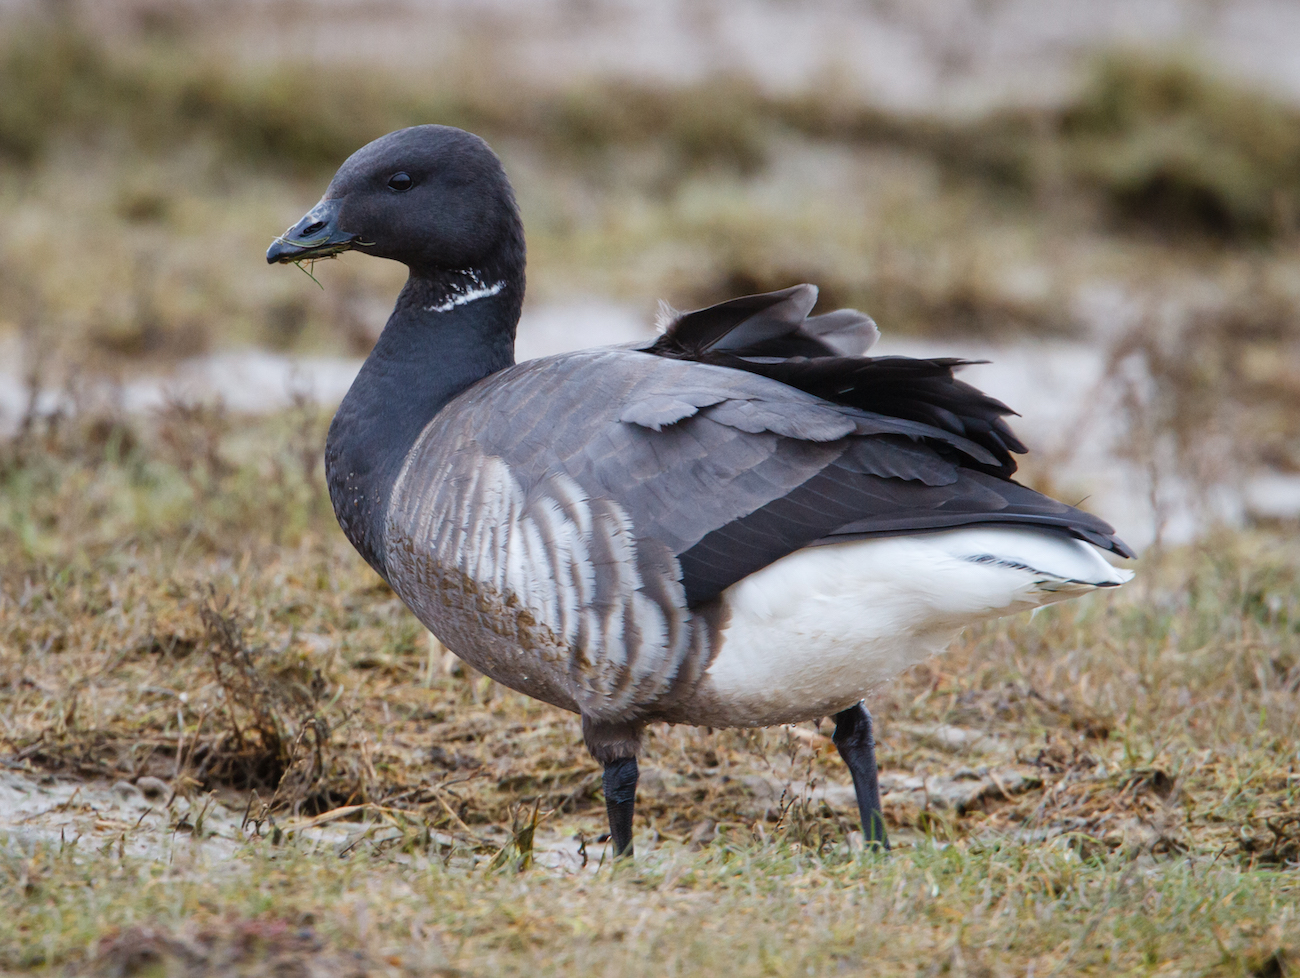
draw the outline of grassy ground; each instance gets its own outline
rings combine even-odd
[[[261,421],[179,402],[141,419],[77,401],[84,375],[156,369],[212,348],[254,344],[295,351],[365,352],[402,276],[386,263],[343,260],[324,270],[325,290],[261,260],[270,236],[302,215],[346,152],[395,125],[432,120],[463,124],[492,138],[518,187],[530,237],[530,294],[550,302],[591,294],[686,303],[809,279],[873,313],[887,332],[1073,336],[1088,327],[1076,301],[1090,287],[1116,288],[1143,306],[1134,329],[1111,339],[1116,369],[1138,356],[1151,383],[1137,455],[1168,438],[1184,460],[1300,471],[1296,113],[1179,66],[1108,60],[1070,105],[959,122],[895,117],[832,92],[778,100],[732,79],[672,93],[615,87],[539,92],[471,72],[403,88],[380,76],[311,76],[291,66],[238,75],[205,57],[193,36],[102,45],[57,20],[36,31],[9,23],[0,71],[0,341],[21,337],[28,379],[81,405],[70,414],[25,418],[0,451],[0,799],[12,784],[63,794],[42,816],[14,815],[0,833],[0,969],[109,974],[861,974],[1286,974],[1300,966],[1297,690],[1300,685],[1300,553],[1293,527],[1216,537],[1196,548],[1145,555],[1136,581],[1118,593],[967,631],[950,652],[875,694],[892,857],[860,852],[848,780],[823,725],[747,733],[659,727],[648,736],[633,865],[602,860],[603,798],[575,719],[501,689],[449,659],[341,539],[318,470],[325,416],[311,403]]]
[[[598,840],[604,821],[597,766],[583,753],[577,721],[457,668],[341,539],[327,510],[316,466],[324,420],[311,406],[257,423],[176,405],[146,423],[77,419],[34,427],[5,450],[0,538],[5,572],[0,600],[0,752],[11,777],[75,776],[91,788],[61,806],[70,828],[42,836],[37,819],[10,831],[0,852],[0,966],[108,973],[260,973],[293,966],[296,973],[623,974],[1048,973],[1285,974],[1300,952],[1296,685],[1300,682],[1300,553],[1292,536],[1243,535],[1144,559],[1139,579],[1120,592],[967,631],[947,656],[920,667],[876,695],[888,821],[898,847],[888,859],[859,850],[846,774],[822,727],[742,732],[657,727],[648,738],[634,865],[611,867]],[[100,799],[107,784],[163,781],[171,803],[126,818]],[[944,795],[966,780],[989,790]]]
[[[0,348],[22,344],[45,389],[74,389],[82,377],[165,370],[181,358],[249,344],[297,353],[362,354],[370,348],[403,277],[400,266],[352,255],[318,269],[326,289],[262,260],[270,238],[308,210],[348,152],[394,126],[433,120],[483,132],[501,154],[518,191],[529,240],[529,302],[562,304],[597,295],[637,304],[649,320],[659,297],[683,307],[808,280],[821,286],[823,306],[854,305],[870,312],[888,334],[994,339],[1069,337],[1099,342],[1152,377],[1156,422],[1175,431],[1180,453],[1210,455],[1199,468],[1300,471],[1300,183],[1297,111],[1175,63],[1103,58],[1073,100],[1055,108],[1011,111],[959,121],[890,114],[834,89],[777,98],[740,79],[717,79],[678,91],[598,84],[555,91],[463,65],[404,79],[283,64],[238,70],[206,53],[197,35],[98,41],[73,21],[0,22]]]
[[[770,96],[743,79],[717,79],[679,90],[596,83],[556,91],[464,62],[396,77],[295,63],[238,69],[206,52],[201,34],[100,42],[74,21],[0,21],[0,186],[3,329],[29,319],[47,325],[68,354],[102,361],[171,358],[230,343],[351,352],[368,348],[400,276],[382,263],[345,260],[330,272],[336,288],[316,296],[259,261],[268,241],[313,203],[340,162],[358,146],[397,126],[436,120],[483,133],[500,152],[519,192],[530,242],[530,293],[535,301],[601,293],[652,306],[659,296],[683,305],[806,280],[820,283],[825,301],[867,307],[891,332],[996,336],[1075,335],[1088,324],[1076,301],[1081,289],[1101,282],[1176,308],[1210,306],[1223,331],[1233,329],[1222,309],[1246,306],[1259,321],[1300,306],[1296,261],[1300,207],[1300,126],[1296,110],[1182,64],[1126,56],[1099,61],[1090,80],[1066,105],[956,120],[890,114],[828,85],[800,96]],[[1265,342],[1297,342],[1290,327]]]

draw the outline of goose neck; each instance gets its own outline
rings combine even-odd
[[[456,396],[480,380],[514,363],[514,336],[522,299],[522,283],[477,272],[458,271],[434,276],[411,276],[399,297],[394,312],[335,415],[326,442],[326,476],[336,516],[349,539],[378,573],[385,575],[383,550],[384,522],[393,486],[412,447],[428,423]]]

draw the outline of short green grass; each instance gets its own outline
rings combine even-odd
[[[937,845],[927,841],[886,858],[814,855],[789,846],[719,843],[700,853],[680,851],[577,878],[537,870],[454,870],[422,855],[334,851],[258,842],[241,849],[232,865],[133,859],[52,846],[6,855],[5,937],[12,948],[9,967],[41,966],[96,952],[103,973],[151,944],[169,967],[148,973],[184,973],[184,958],[157,938],[160,932],[217,956],[244,931],[244,974],[269,958],[319,962],[327,973],[405,974],[522,975],[869,975],[1180,974],[1237,976],[1286,974],[1297,950],[1297,889],[1293,871],[1240,869],[1229,862],[1180,858],[1153,864],[1110,855],[1082,859],[1067,845],[1024,846],[1002,841]]]

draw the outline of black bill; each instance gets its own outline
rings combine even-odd
[[[268,263],[287,263],[306,260],[327,258],[352,248],[356,241],[356,236],[340,230],[337,225],[338,199],[323,199],[296,224],[274,240],[266,255]]]

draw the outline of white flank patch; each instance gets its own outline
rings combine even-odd
[[[453,290],[444,302],[425,307],[425,311],[434,312],[447,312],[458,306],[465,305],[476,300],[496,295],[505,287],[504,279],[488,287],[477,272],[468,271],[464,273],[468,280],[463,290]]]
[[[723,593],[729,615],[719,652],[706,676],[725,714],[747,724],[770,724],[814,718],[852,704],[870,689],[945,648],[963,625],[1010,614],[1130,580],[1132,572],[1111,567],[1091,545],[1056,533],[1029,528],[984,526],[905,536],[868,539],[800,550],[745,578]]]

